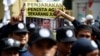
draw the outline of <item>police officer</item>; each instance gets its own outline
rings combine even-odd
[[[32,32],[35,30],[33,29],[39,26],[34,22],[30,23],[27,23],[26,25],[29,32],[31,35],[31,31]]]
[[[4,38],[0,40],[0,56],[19,56],[20,44],[20,42],[11,38]]]
[[[99,50],[97,45],[93,40],[89,40],[85,38],[81,38],[77,40],[73,45],[71,51],[71,55],[69,56],[99,56]]]
[[[92,28],[90,26],[86,25],[78,25],[80,26],[76,27],[75,31],[77,39],[78,38],[83,37],[88,39],[92,39]]]
[[[62,27],[58,29],[57,29],[56,33],[56,37],[58,49],[57,52],[57,56],[69,56],[71,51],[72,44],[76,41],[75,34],[73,29],[67,26],[68,27]]]
[[[53,36],[50,30],[46,28],[35,28],[35,29],[32,33],[29,40],[28,45],[29,43],[29,49],[30,53],[34,56],[54,56],[56,52],[57,46],[56,47],[56,42],[53,38]]]
[[[18,23],[17,23],[13,25],[12,24],[11,30],[12,28],[11,34],[10,32],[9,36],[21,42],[21,49],[19,53],[20,53],[20,56],[31,56],[30,52],[29,54],[27,47],[28,49],[28,44],[27,44],[29,37],[29,31],[27,29],[25,24],[20,22]]]

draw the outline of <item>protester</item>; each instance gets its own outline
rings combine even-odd
[[[9,28],[13,27],[11,26],[19,22],[18,20],[13,17],[12,17],[10,22],[6,25],[5,25],[1,28],[1,32],[0,36],[3,36],[1,37],[0,38],[2,39],[4,37],[8,37],[9,33],[13,30]]]
[[[66,19],[72,22],[72,23],[76,29],[81,25],[85,25],[76,19],[75,18],[75,17],[69,15],[62,11],[58,9],[55,9],[54,12],[54,16],[55,14],[57,19],[59,16],[62,16]],[[90,40],[91,39],[92,39],[96,42],[99,47],[100,50],[100,29],[96,26],[98,25],[92,24],[94,25],[87,25],[92,28],[92,32]],[[77,32],[77,31],[76,30],[76,32]],[[85,33],[85,32],[84,31],[84,33]]]
[[[19,56],[20,44],[20,42],[11,38],[4,38],[0,40],[0,56]]]
[[[54,12],[55,17],[56,15],[56,19],[60,17],[58,16],[62,16],[66,19],[72,22],[72,24],[76,27],[82,24],[82,23],[75,19],[75,17],[69,15],[62,11],[58,9],[55,9]]]
[[[43,19],[42,24],[41,22],[41,27],[44,28],[50,29],[50,24],[51,26],[50,21],[49,19]]]
[[[57,52],[57,56],[69,56],[71,51],[72,44],[76,41],[75,33],[73,29],[67,26],[68,27],[62,27],[57,29],[56,33],[56,37],[58,49]]]
[[[77,38],[83,37],[88,39],[92,39],[92,28],[87,25],[78,25],[80,26],[76,27],[75,32]]]
[[[56,15],[56,18],[58,18],[59,16],[63,16],[63,17],[68,20],[71,21],[75,28],[78,28],[78,26],[80,26],[80,25],[84,25],[83,23],[80,22],[77,19],[75,19],[75,17],[73,17],[58,9],[57,9],[54,11],[54,15]],[[95,36],[100,35],[100,30],[98,29],[98,27],[96,27],[95,25],[92,25],[90,26],[92,28],[92,32],[95,32]],[[89,26],[89,25],[88,25]]]
[[[54,56],[56,52],[57,49],[56,42],[53,38],[53,36],[50,30],[46,28],[35,28],[35,29],[32,33],[29,40],[28,45],[29,43],[29,49],[30,53],[34,56]]]
[[[1,39],[5,37],[8,37],[9,33],[13,30],[10,29],[12,25],[13,25],[19,22],[23,22],[23,16],[24,8],[25,4],[24,4],[20,11],[19,15],[17,16],[12,16],[9,23],[8,24],[3,26],[0,30],[1,30],[1,32],[0,36],[3,36],[1,37],[0,38]]]

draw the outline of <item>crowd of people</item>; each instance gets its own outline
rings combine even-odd
[[[55,15],[57,20],[59,16],[65,17],[64,18],[65,20],[69,20],[73,25],[69,26],[63,26],[59,28],[56,29],[56,38],[55,40],[52,32],[48,27],[51,25],[46,26],[46,23],[40,24],[43,25],[44,25],[44,27],[40,27],[36,24],[33,22],[34,23],[29,23],[27,24],[23,23],[22,19],[23,17],[22,12],[23,14],[23,10],[21,10],[21,13],[16,17],[12,17],[9,23],[0,28],[0,56],[99,56],[100,54],[99,49],[100,51],[100,25],[99,23],[94,21],[92,16],[90,15],[89,15],[85,18],[89,18],[83,22],[81,22],[74,17],[73,17],[58,9],[55,9],[54,11],[54,15]],[[45,20],[45,22],[48,22],[48,20]]]

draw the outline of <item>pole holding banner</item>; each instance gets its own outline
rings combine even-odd
[[[24,11],[26,11],[25,7],[25,3],[24,2],[23,9],[24,7],[23,18],[23,23],[27,24],[26,23],[26,12]]]

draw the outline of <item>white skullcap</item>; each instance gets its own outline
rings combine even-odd
[[[94,15],[88,14],[86,17],[87,21],[89,19],[94,19],[93,16]]]

